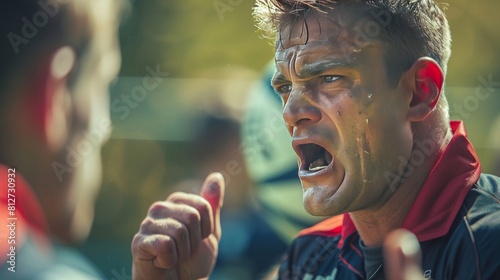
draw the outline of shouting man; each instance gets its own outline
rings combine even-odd
[[[450,53],[450,31],[445,15],[434,1],[386,0],[259,0],[254,10],[259,27],[275,39],[275,59],[277,71],[272,79],[272,85],[283,100],[283,113],[299,163],[299,175],[303,189],[303,203],[309,213],[330,218],[300,233],[292,244],[279,269],[278,279],[402,279],[393,269],[401,263],[384,261],[384,241],[395,230],[403,228],[413,233],[421,247],[421,272],[426,279],[495,279],[500,277],[500,218],[500,178],[481,173],[480,163],[460,121],[449,121],[448,106],[444,92],[445,72]],[[219,179],[208,182],[215,196],[174,193],[164,202],[155,203],[133,242],[134,272],[171,279],[196,279],[208,276],[212,269],[220,236],[218,210],[222,205],[220,193],[223,185]],[[408,250],[417,252],[419,246],[394,253],[408,254]]]

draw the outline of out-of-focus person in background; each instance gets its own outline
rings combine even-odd
[[[0,218],[4,224],[0,229],[0,279],[96,279],[101,277],[91,264],[68,246],[84,240],[90,231],[93,219],[94,201],[101,183],[101,147],[109,137],[111,125],[109,118],[108,86],[117,74],[120,67],[120,53],[118,48],[117,33],[123,3],[111,0],[88,1],[84,0],[54,1],[16,0],[2,2],[0,9],[0,173]]]

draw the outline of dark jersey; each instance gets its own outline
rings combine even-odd
[[[419,240],[422,251],[422,267],[424,274],[423,279],[500,279],[500,178],[491,175],[481,174],[479,162],[470,142],[466,138],[465,130],[461,122],[452,122],[453,138],[428,176],[401,227],[411,230]],[[370,276],[365,270],[365,262],[359,236],[349,214],[333,217],[301,232],[292,244],[283,260],[279,272],[279,279],[329,280],[338,279],[385,279],[382,262],[379,269],[370,261]]]

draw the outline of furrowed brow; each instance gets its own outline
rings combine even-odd
[[[324,61],[319,61],[314,63],[306,64],[303,65],[303,66],[297,74],[300,78],[306,78],[316,76],[335,68],[345,67],[348,66],[347,64],[338,60],[322,60]]]
[[[273,76],[271,80],[271,85],[275,86],[281,84],[288,82],[288,78],[287,80],[284,75],[279,72],[276,72]]]

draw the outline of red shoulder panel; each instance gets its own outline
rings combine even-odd
[[[339,215],[327,219],[316,224],[299,232],[297,237],[308,235],[334,236],[340,235],[342,232],[342,226],[344,218],[344,215]]]

